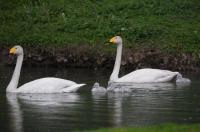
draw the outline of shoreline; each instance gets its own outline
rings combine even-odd
[[[115,58],[116,49],[113,49],[113,51],[108,52],[103,51],[103,47],[93,47],[86,45],[82,46],[76,46],[52,47],[51,46],[45,47],[24,47],[24,60],[23,65],[31,67],[32,66],[38,66],[38,67],[42,66],[63,67],[85,68],[104,69],[108,68],[112,69],[114,64]],[[155,68],[175,71],[193,73],[200,73],[200,57],[195,57],[190,54],[183,53],[179,53],[173,54],[167,53],[158,49],[138,49],[124,48],[122,57],[121,68],[122,70],[131,71],[136,69],[147,68]],[[0,46],[0,60],[1,64],[6,65],[13,65],[15,61],[9,57],[8,50],[11,47]]]

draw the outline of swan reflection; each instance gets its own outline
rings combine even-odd
[[[65,95],[61,94],[19,94],[18,97],[20,100],[21,101],[26,104],[32,105],[43,106],[52,106],[50,107],[64,106],[62,105],[69,107],[76,104],[75,102],[78,102],[80,100],[80,96],[77,94],[63,94]]]
[[[15,94],[7,93],[7,99],[11,125],[12,125],[13,131],[19,132],[32,130],[33,131],[62,131],[82,129],[85,128],[85,129],[103,127],[109,127],[116,126],[114,127],[141,125],[161,123],[165,122],[169,122],[180,119],[180,116],[186,119],[188,115],[182,115],[186,113],[180,111],[186,106],[191,106],[186,104],[182,104],[184,101],[184,94],[188,92],[183,88],[177,89],[176,85],[172,83],[152,84],[137,84],[131,85],[126,83],[126,85],[118,84],[113,84],[109,86],[118,87],[130,88],[132,92],[118,92],[94,93],[83,95],[69,93],[67,94]],[[149,90],[147,89],[152,88]]]
[[[9,105],[10,116],[11,122],[10,124],[13,125],[9,128],[11,128],[13,132],[22,132],[23,130],[23,113],[20,106],[18,101],[17,96],[16,94],[6,94],[7,101]]]
[[[23,94],[7,93],[6,96],[9,107],[11,124],[12,124],[13,131],[19,132],[24,131],[24,126],[22,125],[26,124],[34,126],[33,129],[38,130],[42,129],[42,127],[45,132],[47,130],[45,129],[50,129],[54,124],[55,126],[54,121],[58,121],[64,117],[66,115],[71,115],[72,117],[73,113],[75,113],[78,106],[76,106],[81,104],[78,103],[80,100],[80,96],[77,94],[27,94]],[[60,122],[57,125],[61,126],[67,123],[65,122]]]
[[[112,119],[112,121],[115,126],[130,126],[137,125],[154,124],[155,122],[159,123],[164,122],[170,122],[174,120],[177,114],[174,109],[174,100],[181,100],[183,96],[173,95],[178,93],[181,95],[184,90],[183,91],[184,88],[173,83],[145,83],[141,84],[125,83],[113,83],[109,85],[108,89],[112,90],[117,89],[128,89],[132,91],[133,92],[107,92],[108,104],[111,111],[109,111],[113,114]],[[93,95],[93,98],[99,98],[99,96],[97,96]],[[181,89],[176,89],[178,88],[183,88]]]
[[[187,83],[183,84],[185,83],[180,83],[176,84],[171,82],[161,83],[115,83],[109,82],[108,84],[107,91],[116,92],[130,92],[137,89],[144,90],[164,90],[178,88],[183,88],[188,86],[191,85]]]

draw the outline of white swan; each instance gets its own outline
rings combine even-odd
[[[122,47],[122,39],[120,36],[116,36],[110,39],[110,43],[117,44],[117,53],[114,68],[112,73],[110,77],[110,82],[126,82],[143,83],[152,83],[169,82],[173,80],[176,80],[176,78],[182,78],[182,75],[178,72],[174,72],[166,70],[155,69],[147,68],[134,71],[120,78],[118,78],[118,76],[120,68],[121,63]]]
[[[17,55],[17,60],[14,72],[12,76],[12,78],[8,86],[7,87],[6,92],[26,93],[55,93],[72,92],[76,92],[80,87],[86,85],[84,84],[78,84],[72,81],[63,79],[50,77],[38,79],[25,84],[18,88],[17,88],[19,80],[21,70],[23,59],[23,48],[20,46],[14,46],[14,47],[10,49],[10,54],[14,54]]]

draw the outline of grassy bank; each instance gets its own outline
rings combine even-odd
[[[194,54],[200,54],[200,4],[199,0],[167,0],[163,1],[157,0],[97,0],[89,0],[85,1],[77,0],[19,0],[0,0],[0,44],[7,44],[11,45],[16,44],[21,44],[25,46],[34,45],[51,45],[56,46],[75,45],[86,44],[95,47],[105,43],[112,35],[120,35],[124,38],[126,46],[127,47],[135,48],[152,47],[163,49],[168,52],[188,52]]]
[[[200,128],[200,125],[180,125],[170,124],[166,124],[164,125],[155,126],[147,127],[141,127],[125,128],[108,128],[96,130],[86,131],[82,131],[85,132],[199,132]]]

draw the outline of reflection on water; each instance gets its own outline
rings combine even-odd
[[[70,116],[66,118],[69,118],[76,110],[76,106],[78,105],[79,99],[80,99],[78,94],[64,94],[66,95],[60,94],[12,94],[10,93],[6,95],[8,103],[10,107],[9,108],[11,112],[11,118],[13,131],[17,131],[21,132],[22,131],[24,126],[22,125],[28,125],[33,124],[32,128],[36,130],[42,130],[43,128],[48,126],[48,129],[45,128],[44,131],[51,129],[53,122],[52,121],[57,119],[58,118],[59,120],[63,118],[64,120],[64,115],[63,117],[61,116],[65,114]],[[60,122],[59,125],[63,125],[63,126],[68,122]],[[30,121],[25,119],[30,118]]]
[[[112,126],[112,121],[110,117],[110,111],[106,108],[107,102],[102,101],[98,104],[92,102],[91,98],[84,97],[88,95],[81,96],[78,94],[68,93],[70,94],[39,94],[41,95],[35,94],[7,94],[6,96],[7,102],[9,106],[8,108],[10,112],[9,113],[10,120],[9,121],[12,125],[11,127],[13,131],[42,131],[64,131],[80,129],[85,129],[98,128],[100,124],[100,126]],[[104,106],[98,106],[102,104]]]
[[[113,88],[114,89],[118,87],[122,87],[132,89],[146,89],[151,90],[162,89],[166,89],[170,88],[170,89],[175,87],[176,86],[175,83],[167,82],[165,83],[111,83],[109,87]]]
[[[110,83],[109,81],[107,89],[109,93],[110,92],[116,92],[129,93],[135,90],[146,90],[144,91],[153,90],[168,90],[178,88],[182,88],[190,86],[190,83],[180,83],[178,84],[170,82],[160,83]]]
[[[13,130],[11,131],[22,132],[23,130],[23,114],[21,109],[17,98],[16,95],[9,95],[11,96],[7,96],[7,101],[9,105],[10,111],[9,109],[10,113],[11,123],[10,122],[11,126],[10,128]]]
[[[9,82],[11,68],[4,68],[5,72],[1,71],[1,77],[0,81],[2,82],[0,86],[1,91],[0,102],[0,127],[2,131],[20,132],[23,131],[48,131],[52,132],[57,131],[81,130],[92,129],[103,127],[140,126],[153,124],[157,124],[169,122],[184,123],[200,123],[200,82],[200,78],[191,75],[192,83],[190,86],[179,86],[172,83],[148,84],[113,84],[112,87],[119,88],[126,88],[131,90],[132,92],[128,93],[124,92],[91,93],[91,89],[94,83],[95,82],[99,82],[101,86],[107,87],[107,80],[109,77],[109,71],[97,71],[82,69],[70,69],[69,71],[61,69],[60,71],[53,69],[36,69],[32,70],[28,69],[23,70],[21,84],[40,77],[49,76],[53,76],[70,79],[79,82],[84,82],[89,84],[77,93],[55,94],[5,94],[6,83]]]

